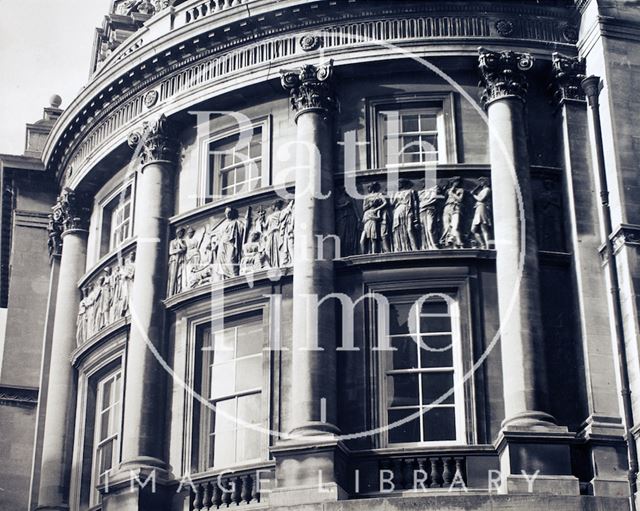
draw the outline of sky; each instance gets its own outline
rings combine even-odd
[[[111,0],[0,0],[0,102],[0,153],[23,154],[25,124],[34,122],[42,117],[42,109],[49,105],[49,99],[54,94],[60,95],[63,101],[61,107],[65,109],[88,80],[95,28],[102,25],[103,18],[110,8]]]

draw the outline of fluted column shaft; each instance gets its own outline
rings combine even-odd
[[[174,180],[176,143],[168,132],[167,119],[163,117],[129,142],[141,149],[141,166],[138,180],[134,222],[138,240],[136,251],[135,276],[131,293],[131,324],[127,353],[122,448],[122,463],[128,466],[155,466],[165,468],[163,433],[165,405],[164,397],[167,375],[158,359],[164,355],[164,310],[162,302],[166,288],[167,220],[173,212],[173,184]]]
[[[76,198],[72,191],[64,190],[54,208],[55,224],[65,231],[61,234],[62,248],[59,270],[55,312],[50,354],[48,388],[45,417],[37,509],[46,510],[68,509],[69,501],[69,487],[72,458],[76,400],[76,380],[71,362],[71,355],[77,345],[76,336],[76,325],[80,296],[78,284],[86,268],[87,233],[80,218],[85,212],[75,207]]]
[[[295,434],[307,435],[336,432],[336,350],[335,303],[331,300],[316,308],[316,304],[333,292],[333,239],[327,238],[335,233],[333,190],[333,142],[331,116],[334,106],[330,83],[332,70],[330,66],[304,66],[297,72],[283,73],[283,86],[291,91],[293,108],[296,113],[297,132],[294,245],[292,373],[292,420],[290,431]]]
[[[497,258],[496,262],[505,407],[505,425],[528,425],[540,422],[553,422],[553,418],[544,412],[546,408],[546,385],[539,284],[537,246],[529,172],[530,168],[527,145],[524,103],[527,86],[525,73],[534,63],[529,55],[510,52],[495,53],[481,50],[480,65],[485,87],[483,98],[488,117],[490,145],[490,156]]]

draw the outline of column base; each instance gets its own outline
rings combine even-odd
[[[584,439],[585,443],[584,448],[589,460],[593,477],[590,481],[590,494],[595,496],[616,497],[629,497],[631,491],[629,481],[627,451],[624,426],[620,417],[613,417],[592,415],[583,423],[582,428],[578,436]]]
[[[333,424],[319,421],[309,421],[291,430],[288,435],[291,439],[296,440],[300,437],[316,437],[320,436],[330,438],[341,433],[339,428]]]
[[[500,493],[511,494],[520,494],[535,493],[563,495],[580,495],[579,480],[572,474],[570,444],[575,436],[564,427],[530,416],[521,421],[510,420],[500,433],[496,446],[500,460],[501,480]]]
[[[171,467],[159,459],[150,457],[141,457],[124,462],[120,465],[117,471],[106,484],[98,488],[102,496],[102,511],[169,511],[171,499],[169,484],[174,481],[171,472]]]
[[[70,510],[69,506],[64,505],[66,506],[38,506],[33,510],[36,511],[68,511]]]
[[[334,438],[328,436],[318,437],[309,436],[302,439],[282,441],[270,450],[276,461],[276,481],[275,488],[270,492],[269,499],[270,505],[275,507],[319,503],[345,499],[349,496],[345,488],[345,482],[348,452],[341,442]]]

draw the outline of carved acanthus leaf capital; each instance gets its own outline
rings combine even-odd
[[[482,75],[482,79],[479,85],[482,89],[481,94],[481,100],[485,108],[492,102],[499,99],[510,97],[514,97],[524,101],[527,93],[528,83],[525,73],[533,67],[534,59],[529,53],[519,53],[508,51],[495,52],[479,47],[479,68]]]
[[[585,62],[581,59],[577,57],[567,57],[554,52],[552,56],[552,88],[554,99],[558,104],[567,99],[576,100],[585,100],[585,95],[581,85],[582,80],[585,78],[586,68]]]
[[[332,85],[333,67],[332,60],[328,64],[317,66],[308,64],[295,71],[287,70],[281,70],[281,83],[284,89],[290,91],[291,105],[297,117],[305,112],[312,111],[320,112],[327,116],[336,109],[336,98],[334,94]]]
[[[74,230],[85,230],[87,229],[90,212],[83,197],[69,188],[64,188],[57,198],[56,203],[52,208],[52,212],[49,218],[49,247],[50,255],[56,255],[60,250],[62,243],[62,234]]]
[[[175,163],[179,150],[179,142],[170,123],[163,113],[157,120],[150,122],[145,122],[140,130],[132,132],[128,137],[128,145],[134,149],[134,158],[138,157],[141,165],[157,162],[171,162]]]

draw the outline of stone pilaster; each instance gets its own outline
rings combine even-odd
[[[336,425],[336,345],[335,312],[333,301],[317,308],[317,303],[333,292],[333,240],[329,237],[335,233],[333,189],[332,118],[336,100],[333,92],[332,75],[332,63],[320,66],[306,65],[295,71],[282,71],[282,86],[288,91],[297,126],[294,249],[291,409],[290,440],[272,449],[277,463],[278,487],[284,490],[271,495],[272,503],[292,504],[340,498],[343,493],[336,474],[336,467],[343,452],[335,437],[339,431]],[[321,470],[325,494],[318,491],[318,474]]]
[[[511,493],[526,492],[528,488],[522,472],[531,473],[541,470],[533,491],[578,494],[578,481],[570,475],[570,460],[566,429],[555,426],[555,419],[547,413],[547,395],[544,356],[544,344],[540,306],[538,252],[529,172],[530,168],[526,134],[525,103],[528,86],[527,73],[533,66],[533,57],[525,53],[487,51],[480,48],[479,66],[482,77],[482,101],[488,115],[496,247],[496,265],[505,408],[505,419],[497,445],[500,453],[503,482],[502,490]]]
[[[58,198],[53,210],[49,225],[51,238],[56,238],[50,252],[53,258],[60,252],[55,312],[50,352],[48,388],[44,423],[37,510],[56,510],[69,509],[69,486],[71,470],[76,401],[76,385],[74,371],[71,365],[71,354],[76,347],[76,324],[80,295],[77,284],[85,271],[88,212],[81,198],[69,189],[64,189]]]
[[[167,375],[158,358],[163,356],[165,339],[163,299],[166,291],[167,220],[174,212],[174,176],[179,145],[167,118],[162,115],[157,121],[144,125],[142,131],[130,134],[129,141],[140,164],[137,184],[134,221],[137,239],[135,270],[135,278],[132,286],[130,307],[131,322],[126,361],[125,401],[122,436],[122,461],[118,471],[111,480],[108,494],[103,495],[104,509],[138,509],[142,502],[155,503],[158,509],[163,509],[163,482],[170,478],[170,468],[165,462],[164,448],[165,394]],[[143,483],[149,477],[155,478],[157,492],[152,492],[150,483],[143,489],[137,484],[135,493],[130,491],[130,480],[137,475]]]
[[[564,187],[567,209],[567,231],[570,237],[573,260],[573,278],[583,354],[589,417],[585,420],[582,435],[588,442],[595,476],[591,482],[595,496],[628,496],[629,487],[624,462],[625,455],[624,432],[617,392],[615,359],[616,355],[611,334],[611,320],[608,307],[602,306],[608,302],[607,286],[599,252],[602,242],[602,223],[599,213],[595,171],[592,159],[586,103],[581,83],[585,76],[585,62],[575,57],[566,57],[554,52],[552,59],[552,92],[557,105],[557,119],[562,128],[562,141],[564,152]]]

